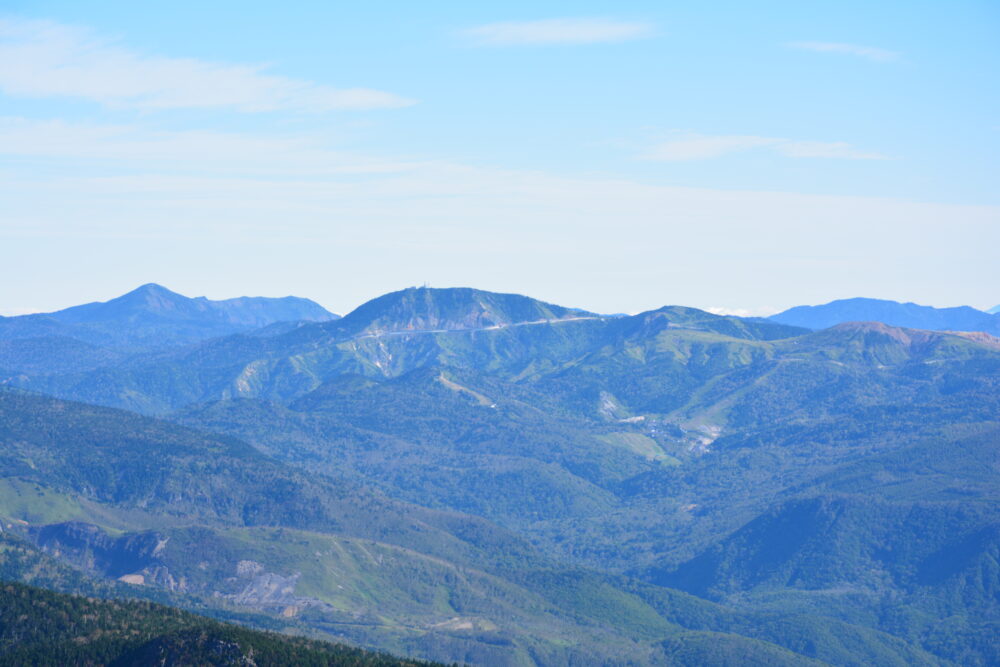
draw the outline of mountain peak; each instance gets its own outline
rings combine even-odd
[[[449,330],[477,329],[532,322],[594,316],[593,314],[548,303],[517,294],[491,292],[464,287],[449,288],[411,287],[406,289],[386,294],[363,304],[343,318],[343,325],[352,330],[386,331]]]
[[[791,337],[807,333],[806,329],[787,325],[758,318],[744,318],[728,315],[719,315],[691,307],[670,305],[621,319],[619,328],[643,330],[648,334],[651,330],[678,329],[697,331],[713,332],[737,338],[760,340],[772,340]]]
[[[146,283],[127,293],[122,296],[127,296],[131,294],[169,294],[173,295],[178,294],[159,284],[150,282],[151,283]]]
[[[187,301],[191,299],[156,283],[146,283],[129,292],[103,303],[146,302],[158,300],[177,301]]]
[[[838,324],[830,328],[831,331],[852,334],[859,334],[863,335],[874,334],[888,338],[903,344],[909,345],[916,340],[924,341],[932,338],[936,335],[928,331],[893,326],[877,321],[860,321],[858,322],[847,322]]]
[[[204,297],[190,298],[155,283],[146,283],[122,295],[103,302],[93,302],[38,316],[33,316],[30,322],[25,318],[9,318],[3,322],[8,330],[6,337],[0,331],[0,338],[23,338],[58,335],[101,346],[135,346],[145,348],[188,343],[260,328],[279,322],[332,320],[338,318],[313,301],[297,297],[270,298],[266,297],[244,297],[215,301]]]
[[[73,307],[52,313],[53,318],[66,323],[77,323],[100,322],[125,318],[163,314],[177,315],[182,313],[186,318],[206,311],[203,305],[195,305],[195,301],[155,283],[147,283],[127,293],[104,302],[94,302]]]

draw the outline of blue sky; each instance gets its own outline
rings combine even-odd
[[[189,295],[302,294],[342,313],[380,293],[414,284],[463,285],[524,293],[560,303],[604,311],[636,311],[673,303],[759,314],[798,304],[862,295],[940,305],[993,306],[1000,301],[1000,189],[996,188],[1000,133],[996,73],[1000,67],[1000,7],[990,2],[719,2],[715,3],[609,2],[158,3],[14,1],[0,11],[0,312],[15,314],[108,298],[150,280]]]

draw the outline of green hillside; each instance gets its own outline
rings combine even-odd
[[[166,606],[146,602],[95,599],[61,594],[15,583],[0,583],[0,665],[141,665],[158,664],[243,665],[388,666],[429,664],[370,653],[343,646],[251,630],[220,623]]]
[[[534,586],[528,574],[546,562],[514,536],[478,518],[423,509],[282,465],[231,438],[213,436],[120,411],[1,391],[2,442],[10,453],[3,470],[6,492],[0,515],[8,518],[7,528],[22,534],[44,552],[92,577],[118,580],[144,591],[158,589],[220,608],[261,612],[293,620],[326,635],[401,652],[480,662],[548,662],[567,659],[600,661],[614,655],[643,655],[649,636],[641,628],[621,634],[629,625],[565,605],[558,585]],[[609,586],[590,602],[595,608],[624,595],[636,614],[651,616],[658,637],[669,637],[675,626],[636,598]],[[57,585],[66,574],[50,577]],[[24,578],[34,569],[20,568]]]
[[[27,551],[17,544],[5,548],[7,575],[67,590],[100,591],[105,595],[159,594],[161,600],[260,625],[262,614],[280,627],[308,628],[325,636],[402,653],[478,663],[601,664],[614,656],[641,663],[663,659],[665,646],[676,647],[686,629],[732,634],[753,645],[781,646],[806,630],[774,632],[752,613],[730,610],[687,596],[660,597],[662,589],[578,569],[555,569],[500,529],[476,519],[432,512],[366,495],[349,494],[350,502],[316,475],[307,478],[232,439],[214,437],[123,412],[4,392],[4,446],[15,446],[0,514],[8,518],[7,527],[25,536],[40,552]],[[290,495],[248,491],[263,473],[268,484],[281,482]],[[298,518],[269,508],[271,502],[286,505],[300,496],[305,504]],[[889,654],[905,656],[914,649],[904,644],[894,646],[875,633],[868,643],[887,644]],[[814,622],[806,616],[786,620],[786,626],[800,628]],[[322,509],[356,515],[330,523]],[[843,653],[833,644],[815,649],[835,655]],[[57,462],[72,450],[77,465]],[[55,569],[51,556],[76,570]],[[251,514],[241,504],[258,495]],[[401,525],[421,517],[416,532]],[[111,490],[103,495],[90,491],[98,483]],[[95,585],[97,581],[115,581],[113,590]],[[847,626],[853,636],[867,632],[861,627]],[[143,451],[144,457],[130,458],[128,451]]]

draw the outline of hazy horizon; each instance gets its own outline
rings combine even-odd
[[[4,312],[0,308],[0,316],[13,316],[48,313],[83,304],[108,301],[124,295],[150,284],[154,284],[189,298],[207,298],[214,301],[244,297],[265,297],[269,298],[298,297],[312,300],[330,312],[343,316],[369,301],[386,293],[374,294],[362,301],[342,309],[332,308],[306,294],[236,294],[217,296],[180,292],[164,284],[151,281],[108,297],[73,303],[46,310],[32,310],[21,312]],[[697,308],[720,315],[733,315],[743,317],[766,317],[803,304],[807,306],[824,305],[819,303],[795,304],[781,308],[760,309],[755,312],[743,309],[727,307],[665,302],[642,310],[633,311],[610,309],[600,310],[574,304],[561,302],[543,298],[532,294],[524,295],[557,305],[585,310],[605,314],[623,314],[632,315],[666,306],[684,306]],[[473,285],[451,285],[443,286],[423,284],[404,286],[389,290],[387,293],[420,287],[439,289],[461,288],[484,289]],[[830,301],[857,298],[882,299],[865,295],[839,297]],[[970,304],[951,304],[932,306],[939,308],[966,306]],[[985,312],[997,306],[980,307],[970,306]],[[901,302],[905,303],[915,303],[922,306],[932,305],[918,302]],[[883,299],[889,301],[897,301],[892,299]],[[499,290],[483,290],[494,292]]]

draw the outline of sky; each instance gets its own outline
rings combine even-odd
[[[0,0],[0,315],[38,312],[116,296],[151,281],[190,296],[304,295],[341,314],[375,296],[412,285],[463,286],[517,293],[599,312],[637,312],[673,303],[750,316],[855,296],[988,308],[1000,303],[1000,3],[984,2],[549,2],[198,2],[142,3],[111,0]]]

